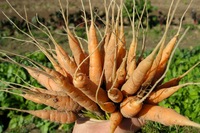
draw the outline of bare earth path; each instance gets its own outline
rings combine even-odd
[[[20,12],[23,16],[24,14],[24,7],[26,7],[27,13],[29,18],[32,18],[36,13],[43,17],[48,18],[49,14],[54,13],[54,12],[59,10],[59,8],[57,0],[10,0],[10,2],[16,10]],[[194,29],[189,31],[189,32],[183,41],[181,45],[181,47],[186,48],[195,46],[200,45],[200,27],[199,25],[194,27],[196,28]],[[25,52],[30,50],[36,49],[34,46],[28,45],[25,47],[16,43],[12,43],[7,45],[2,46],[0,41],[0,49],[5,49],[10,51],[14,51]],[[159,34],[155,34],[155,32],[160,30],[160,27],[156,27],[156,28],[149,33],[148,32],[147,43],[147,48],[151,48],[155,46],[155,44],[160,40],[159,36],[162,36]],[[196,10],[198,16],[199,15],[200,17],[200,9],[198,8],[200,5],[200,0],[194,0],[192,5],[185,17],[184,23],[187,24],[193,25],[193,22],[191,18],[191,14],[192,9]],[[151,0],[152,4],[158,8],[156,12],[155,13],[157,15],[158,11],[162,11],[165,15],[166,14],[170,4],[171,0],[166,1],[160,0]],[[9,6],[6,0],[0,0],[0,20],[6,19],[5,18],[1,12],[5,12],[8,16],[12,16],[15,15],[12,10]],[[189,0],[182,0],[175,16],[175,22],[178,22],[182,14],[186,8],[188,3],[189,3]],[[70,5],[69,12],[71,14],[75,13],[80,9],[81,11],[81,6],[80,0],[69,0],[69,7]],[[102,4],[103,6],[103,4],[96,0],[91,0],[94,6],[99,8],[103,10]],[[126,34],[131,37],[131,34],[130,27],[126,27]],[[86,6],[87,5],[88,5],[88,0],[83,0]],[[176,29],[178,28],[176,27],[172,27],[172,31]],[[131,38],[128,38],[127,41],[129,43]],[[173,37],[173,34],[169,35]],[[88,6],[85,8],[88,9]],[[62,4],[65,5],[65,3]]]

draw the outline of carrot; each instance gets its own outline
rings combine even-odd
[[[83,50],[82,50],[78,41],[73,35],[69,29],[67,27],[68,37],[69,43],[70,49],[71,49],[75,59],[77,65],[80,65],[81,63],[80,70],[82,71],[88,75],[89,71],[88,65],[89,61],[90,60],[84,60],[86,57],[86,55]],[[84,63],[81,62],[84,61]]]
[[[126,65],[127,53],[124,58],[123,59],[123,60],[120,65],[116,72],[116,76],[114,82],[113,80],[113,85],[111,85],[117,88],[122,86],[122,84],[124,84],[126,80],[126,76],[127,72],[126,71]]]
[[[48,120],[54,122],[65,124],[66,123],[72,123],[76,121],[77,117],[75,113],[71,111],[66,111],[50,110],[22,110],[13,108],[1,107],[0,108],[1,109],[6,109],[13,110],[21,112],[28,113],[34,116],[38,117],[42,119]]]
[[[27,66],[26,68],[25,66],[25,68],[31,76],[35,79],[43,86],[49,90],[59,91],[59,89],[57,83],[54,81],[53,80],[50,75],[43,71],[38,69]]]
[[[121,12],[120,19],[120,26],[119,37],[118,44],[117,59],[117,68],[118,68],[123,60],[124,56],[125,58],[126,52],[126,47],[125,49],[126,42],[124,33],[123,18],[123,5],[122,0],[121,1],[121,9],[119,10],[121,10],[120,14]]]
[[[169,97],[181,88],[186,86],[189,85],[199,85],[199,83],[186,83],[184,84],[178,85],[167,88],[162,88],[158,90],[152,91],[152,92],[148,98],[147,98],[146,102],[152,104],[157,104],[165,99]]]
[[[157,69],[156,74],[153,80],[153,83],[155,83],[155,81],[161,77],[161,74],[162,76],[166,68],[167,62],[175,45],[177,41],[178,37],[177,39],[178,35],[175,35],[170,41],[167,45],[168,46],[164,49],[160,63]]]
[[[105,54],[104,62],[105,76],[106,86],[106,90],[109,90],[112,85],[112,79],[113,77],[111,76],[115,76],[112,74],[116,72],[113,72],[116,70],[116,66],[115,62],[116,64],[115,56],[116,58],[117,44],[116,46],[117,42],[117,38],[116,37],[117,32],[116,30],[118,29],[114,29],[112,33],[111,34],[110,39],[106,47]],[[115,68],[110,66],[114,66],[115,63]]]
[[[137,96],[130,96],[126,98],[120,103],[120,111],[124,117],[129,118],[134,117],[142,108],[143,104]]]
[[[132,32],[132,40],[129,48],[127,60],[127,79],[131,76],[137,65],[136,64],[136,54],[137,44],[137,40],[135,28],[135,1],[133,1],[133,10],[132,14],[133,14],[132,18],[133,18],[131,22]],[[126,7],[125,9],[127,10]]]
[[[56,43],[55,44],[55,48],[57,56],[58,61],[62,68],[72,76],[73,76],[73,75],[75,72],[77,68],[77,64],[73,61],[62,47]]]
[[[95,28],[93,16],[91,4],[91,1],[89,1],[90,9],[91,19],[91,23],[88,34],[88,52],[90,57],[89,60],[89,75],[90,79],[97,85],[102,83],[99,83],[99,80],[101,76],[102,72],[102,66],[103,68],[100,50],[98,49],[99,45],[98,47],[99,42],[98,44],[98,39],[96,34],[96,30]]]
[[[141,89],[146,88],[150,85],[153,80],[154,76],[155,76],[157,71],[156,71],[159,65],[159,63],[161,59],[163,51],[164,42],[162,42],[160,49],[154,61],[153,62],[153,63],[150,69],[147,73],[144,81],[141,86]]]
[[[166,46],[163,51],[161,60],[157,69],[156,75],[155,76],[153,80],[153,84],[161,77],[166,69],[167,63],[174,48],[177,43],[178,38],[180,30],[181,30],[182,24],[184,17],[192,2],[192,0],[191,0],[187,8],[184,12],[181,18],[179,28],[175,36],[170,40]],[[177,4],[178,6],[178,2],[179,2],[178,0]]]
[[[155,90],[161,89],[162,88],[166,88],[178,85],[178,84],[183,77],[184,77],[192,70],[198,65],[200,64],[200,62],[197,62],[197,63],[184,73],[181,75],[166,82],[162,84],[155,88]]]
[[[69,28],[68,23],[68,0],[67,3],[67,17],[65,17],[65,13],[60,0],[59,0],[59,4],[61,9],[61,11],[65,24],[66,30],[68,34],[67,35],[69,43],[70,48],[73,54],[76,64],[79,65],[81,64],[80,69],[88,75],[88,60],[85,60],[83,64],[80,63],[86,58],[86,55],[81,47],[81,46],[78,40],[72,33]]]
[[[144,104],[142,109],[137,116],[138,117],[141,119],[153,121],[158,122],[164,125],[169,126],[175,125],[184,126],[191,126],[195,127],[200,128],[200,124],[194,122],[189,120],[188,118],[183,116],[172,109],[148,104]]]
[[[49,106],[50,106],[60,111],[74,111],[76,112],[83,108],[75,102],[70,97],[66,95],[66,96],[55,95],[55,94],[53,95],[45,93],[37,92],[33,92],[35,91],[22,89],[17,88],[17,90],[19,90],[23,92],[24,93],[18,94],[16,95],[19,95],[23,97],[28,100],[32,101],[39,104],[43,104]],[[10,91],[4,90],[6,92],[13,93],[11,94],[15,94],[17,93],[14,93]]]
[[[113,102],[107,101],[109,102],[99,103],[98,103],[101,109],[107,113],[112,113],[116,110],[116,106]]]
[[[116,112],[111,113],[110,117],[109,121],[110,119],[110,133],[114,133],[114,132],[117,127],[121,122],[123,118],[122,114],[118,111],[114,111]]]
[[[132,75],[131,76],[122,87],[121,90],[122,91],[124,95],[131,95],[138,91],[138,90],[142,83],[148,71],[151,67],[154,60],[154,57],[156,53],[158,48],[159,48],[159,45],[157,45],[157,47],[153,50],[151,54],[147,56],[144,60],[140,62],[136,69],[134,70]]]
[[[109,99],[115,103],[120,103],[123,99],[123,95],[121,91],[117,88],[114,87],[114,88],[109,89],[108,91],[108,95]]]
[[[109,101],[108,97],[106,93],[106,91],[101,88],[98,88],[98,87],[92,80],[88,78],[86,74],[80,73],[78,73],[74,76],[73,81],[74,86],[78,88],[79,89],[92,100],[97,103],[99,102],[102,103]],[[97,94],[97,100],[96,97],[96,92]]]

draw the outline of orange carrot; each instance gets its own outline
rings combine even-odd
[[[110,133],[114,133],[115,130],[121,122],[123,118],[122,114],[118,111],[114,111],[116,112],[111,113],[110,118]]]
[[[99,102],[102,103],[109,101],[106,91],[101,88],[98,88],[98,87],[93,81],[88,78],[86,74],[80,73],[78,73],[74,76],[73,81],[74,86],[78,88],[79,89],[92,100],[97,103]],[[96,95],[97,93],[97,97],[96,99]]]
[[[6,109],[13,110],[21,112],[28,113],[34,116],[38,117],[42,119],[48,120],[54,122],[65,124],[66,123],[72,123],[76,121],[77,117],[77,116],[74,112],[70,111],[66,111],[50,110],[22,110],[13,108],[1,107],[0,108],[1,109]]]
[[[25,68],[31,76],[35,79],[43,86],[49,90],[59,91],[58,88],[57,82],[56,84],[55,81],[54,82],[50,75],[43,71],[32,67],[27,66],[26,68],[25,66]]]
[[[114,88],[109,89],[108,92],[108,96],[110,100],[116,103],[120,103],[123,99],[123,95],[121,91],[117,88],[114,87]]]
[[[150,69],[147,73],[144,81],[141,86],[142,90],[144,87],[144,89],[148,87],[151,83],[155,75],[156,75],[157,69],[159,65],[159,63],[161,59],[163,51],[164,41],[163,41],[161,45],[160,49],[154,61],[153,62],[153,63]]]
[[[125,49],[126,42],[124,33],[123,18],[123,4],[121,0],[121,8],[120,23],[120,28],[119,37],[118,44],[117,59],[117,68],[118,68],[123,60],[124,56],[125,58],[126,52],[126,47]]]
[[[120,111],[124,117],[129,118],[133,117],[139,113],[142,108],[143,104],[137,96],[129,96],[120,103]]]
[[[81,63],[86,57],[86,55],[83,50],[82,50],[78,41],[73,35],[69,29],[67,28],[68,37],[70,49],[72,50],[73,55],[76,62],[77,66],[81,64],[81,66],[80,67],[81,71],[85,72],[88,76],[88,69],[89,71],[88,64],[88,60],[85,60],[83,64],[82,62],[82,65]]]
[[[192,2],[192,0],[191,0],[187,8],[184,12],[181,18],[179,28],[175,36],[170,40],[166,46],[163,51],[161,60],[157,69],[156,75],[155,76],[153,80],[153,84],[162,76],[166,69],[167,64],[170,57],[178,39],[179,33],[181,30],[182,24],[184,17]],[[179,2],[179,0],[176,5],[176,8],[177,6]],[[172,15],[173,16],[175,11],[175,9]],[[171,20],[169,21],[171,21],[173,17],[171,17]]]
[[[184,77],[192,70],[198,65],[200,64],[200,62],[197,62],[197,63],[184,73],[181,75],[166,82],[162,84],[155,88],[155,90],[163,88],[167,88],[178,85],[178,84],[183,77]]]
[[[111,85],[117,88],[122,86],[122,84],[124,84],[126,80],[126,76],[127,72],[126,71],[126,65],[127,53],[124,58],[123,59],[123,60],[120,65],[116,72],[116,76],[114,82],[113,80],[113,85]]]
[[[81,71],[85,72],[88,76],[88,60],[85,60],[84,63],[81,64],[81,62],[86,58],[86,55],[81,47],[81,46],[78,40],[72,33],[69,28],[68,23],[68,0],[67,3],[67,17],[65,16],[65,12],[62,6],[62,4],[60,0],[59,0],[59,4],[61,9],[61,11],[65,24],[66,30],[68,34],[67,35],[69,43],[70,48],[73,54],[76,64],[78,65],[82,64],[81,65],[80,67]]]
[[[153,63],[155,54],[156,54],[157,50],[159,47],[159,45],[157,45],[157,47],[153,50],[151,54],[147,56],[144,60],[141,61],[135,70],[134,70],[132,75],[131,76],[122,87],[121,89],[125,96],[126,95],[131,95],[138,91],[139,88],[144,80],[145,77],[147,73],[151,67]]]
[[[137,42],[137,34],[136,36],[137,32],[135,30],[135,1],[133,1],[133,11],[132,13],[133,17],[132,15],[133,20],[131,21],[132,33],[132,40],[128,51],[127,64],[127,79],[131,76],[137,65],[136,62],[136,58]]]
[[[156,72],[156,74],[153,80],[153,83],[155,83],[163,74],[166,68],[167,63],[173,49],[177,41],[178,37],[178,35],[175,35],[170,41],[165,48],[163,52],[161,60]]]
[[[113,102],[107,101],[109,102],[99,103],[98,103],[101,109],[107,113],[112,113],[116,110],[116,106]]]
[[[199,83],[186,83],[184,84],[178,85],[167,88],[162,88],[155,91],[152,91],[152,92],[149,97],[148,97],[146,101],[147,101],[147,103],[153,104],[157,104],[167,98],[173,94],[181,88],[186,86],[189,85],[199,85]]]
[[[91,19],[91,23],[88,33],[88,50],[90,58],[89,59],[89,78],[97,85],[102,83],[98,82],[100,81],[100,79],[102,72],[103,66],[102,59],[98,44],[98,40],[95,27],[94,22],[91,3],[89,0],[90,9]]]
[[[32,91],[32,89],[29,90],[17,88],[15,89],[22,91],[20,92],[24,92],[20,94],[17,94],[7,90],[3,90],[6,92],[10,92],[9,93],[18,95],[23,97],[28,100],[32,101],[39,104],[43,104],[49,106],[50,106],[60,111],[74,111],[76,112],[82,109],[82,107],[75,102],[69,96],[65,95],[55,95],[55,91],[54,94],[42,93],[37,91]],[[41,88],[40,90],[42,90]]]
[[[158,122],[164,125],[169,126],[175,125],[184,126],[191,126],[195,127],[200,128],[200,124],[194,122],[189,120],[188,118],[183,116],[172,109],[153,105],[144,104],[142,109],[137,116],[138,117],[141,119],[153,121]]]
[[[89,76],[92,81],[97,85],[99,84],[99,80],[101,76],[102,72],[102,62],[100,61],[102,61],[101,57],[102,59],[100,52],[98,48],[98,42],[96,34],[96,30],[95,29],[94,24],[92,21],[91,24],[89,31],[88,44],[88,49],[90,58],[88,59],[90,59],[89,64]]]
[[[77,68],[77,64],[72,60],[66,52],[60,45],[56,44],[55,45],[55,46],[57,57],[59,63],[66,72],[68,72],[72,77]]]
[[[117,40],[116,39],[116,32],[113,31],[110,37],[109,43],[107,45],[105,53],[104,65],[105,73],[106,89],[109,90],[112,85],[112,78],[111,80],[113,72],[114,67],[113,69],[114,64],[115,54]]]

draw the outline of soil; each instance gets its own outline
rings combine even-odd
[[[23,16],[24,16],[24,7],[25,7],[29,18],[32,18],[37,14],[47,19],[51,13],[54,13],[59,10],[59,6],[57,0],[14,0],[12,1],[10,0],[11,5]],[[185,48],[186,47],[191,47],[199,45],[200,41],[199,35],[200,33],[200,27],[199,25],[195,25],[193,29],[189,31],[189,32],[183,41],[183,44],[181,44],[181,47]],[[36,50],[35,46],[29,44],[29,45],[24,46],[13,43],[6,45],[2,46],[0,41],[0,49],[4,49],[10,51],[17,51],[20,53]],[[147,40],[147,48],[153,48],[157,42],[158,42],[161,37],[161,31],[158,35],[154,33],[161,30],[165,27],[162,27],[158,26],[149,33],[146,42]],[[194,23],[191,17],[191,11],[194,10],[197,12],[197,16],[200,16],[200,11],[199,6],[200,0],[194,0],[189,11],[185,14],[184,24],[194,25]],[[152,5],[157,7],[157,10],[153,13],[157,15],[160,10],[163,14],[167,14],[168,9],[171,1],[155,0],[151,0]],[[174,22],[178,24],[179,21],[182,14],[186,8],[189,2],[189,0],[182,0],[178,7],[177,12],[176,11]],[[0,0],[0,10],[4,12],[10,17],[13,16],[17,16],[13,11],[12,9],[6,1],[7,0]],[[69,14],[73,14],[77,12],[82,9],[80,0],[76,0],[74,3],[75,0],[69,0]],[[99,8],[100,11],[103,10],[103,4],[100,2],[96,0],[91,0],[94,6]],[[130,27],[128,25],[126,28],[126,34],[131,35]],[[89,8],[88,0],[83,0],[86,6],[86,10],[90,9]],[[0,20],[2,20],[6,19],[4,15],[0,12]],[[177,29],[178,25],[174,25],[176,26],[172,26],[172,31],[178,30]],[[66,5],[65,1],[61,4]],[[128,44],[130,41],[128,38],[127,40]],[[173,34],[169,35],[172,36]]]

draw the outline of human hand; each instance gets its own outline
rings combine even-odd
[[[108,120],[98,120],[86,118],[81,118],[76,121],[73,131],[73,133],[78,133],[82,132],[87,133],[109,133],[110,125],[110,121]],[[118,127],[116,128],[115,133],[131,133],[135,132],[141,128],[145,123],[145,121],[137,118],[133,118],[129,119],[128,118],[124,118]]]

